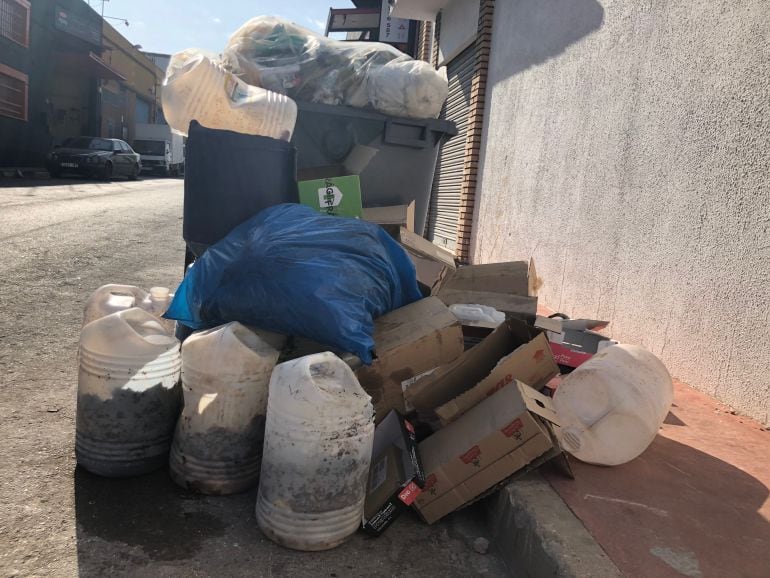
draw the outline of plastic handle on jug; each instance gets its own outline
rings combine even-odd
[[[134,286],[115,284],[108,284],[97,289],[89,300],[90,301],[105,297],[111,294],[116,295],[128,295],[133,296],[136,300],[136,302],[140,302],[144,300],[146,296],[146,292],[139,288]]]

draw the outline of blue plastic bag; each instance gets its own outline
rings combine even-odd
[[[403,249],[378,225],[354,219],[325,216],[304,205],[282,204],[265,209],[231,231],[229,235],[209,248],[192,267],[178,289],[165,317],[176,320],[194,329],[207,328],[234,321],[288,335],[302,336],[356,355],[367,365],[372,361],[374,318],[420,299],[414,265]]]

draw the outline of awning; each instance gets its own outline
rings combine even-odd
[[[113,80],[124,81],[127,79],[105,62],[93,52],[56,52],[55,56],[57,64],[67,71],[71,71],[74,74],[81,74],[86,76],[108,80]]]
[[[394,0],[394,5],[391,11],[391,16],[400,18],[424,21],[435,21],[437,14],[449,4],[451,0]]]

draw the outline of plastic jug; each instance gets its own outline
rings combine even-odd
[[[126,310],[135,307],[139,307],[155,315],[159,321],[169,332],[173,333],[175,325],[174,320],[166,320],[161,317],[168,307],[173,296],[167,287],[152,287],[149,293],[135,286],[115,284],[109,284],[101,287],[93,292],[86,303],[84,310],[83,326],[95,320],[113,313]]]
[[[163,111],[168,124],[177,132],[186,135],[191,121],[196,120],[203,126],[214,129],[228,130],[240,133],[264,136],[289,141],[296,123],[297,109],[295,102],[285,95],[247,84],[205,55],[189,50],[174,55],[170,63],[167,76],[164,82],[162,99]]]
[[[264,534],[281,545],[299,550],[318,551],[332,548],[340,544],[357,529],[361,522],[374,433],[373,410],[370,398],[361,387],[353,372],[346,363],[329,351],[307,356],[280,364],[274,369],[270,382],[266,422],[265,441],[256,511],[258,525]]]
[[[492,307],[475,304],[453,304],[448,308],[462,324],[481,324],[496,327],[505,321],[505,314]]]
[[[173,431],[180,410],[181,390],[179,384],[181,361],[179,341],[165,331],[156,317],[140,308],[132,308],[97,319],[84,327],[80,337],[76,430],[76,458],[81,466],[96,474],[112,477],[139,475],[166,465]]]
[[[621,344],[605,348],[564,378],[554,394],[553,402],[563,425],[557,432],[563,448],[582,461],[602,465],[619,465],[638,457],[652,442],[670,409],[673,398],[673,387],[671,377],[662,362],[655,355],[639,346]]]
[[[170,454],[171,478],[181,486],[208,494],[230,494],[245,490],[255,485],[259,479],[270,376],[279,356],[285,337],[266,332],[254,331],[235,321],[213,329],[195,332],[182,345],[182,382],[184,409],[177,424]]]

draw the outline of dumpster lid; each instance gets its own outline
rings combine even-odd
[[[388,121],[400,124],[410,124],[416,126],[425,127],[435,132],[445,133],[448,136],[453,136],[457,134],[457,128],[454,122],[446,119],[417,119],[402,117],[389,116],[378,112],[346,106],[322,104],[320,103],[296,102],[299,113],[305,112],[369,120],[384,122]]]

